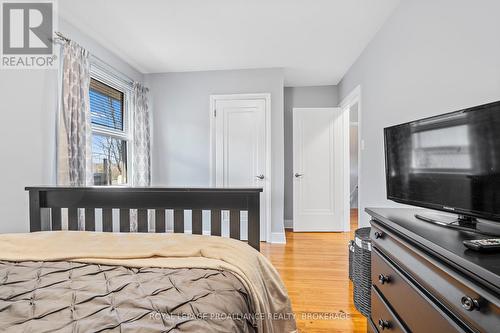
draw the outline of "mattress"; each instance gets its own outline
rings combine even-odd
[[[0,332],[249,332],[256,332],[256,322],[252,315],[249,295],[239,279],[229,272],[220,270],[192,268],[179,269],[159,268],[133,268],[61,261],[57,262],[29,261],[19,262],[0,261]]]
[[[0,234],[0,331],[25,332],[223,332],[295,333],[297,329],[289,297],[277,271],[263,255],[243,242],[225,237],[178,234],[105,233],[76,231],[52,231],[26,234]]]

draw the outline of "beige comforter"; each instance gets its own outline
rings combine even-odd
[[[239,278],[252,297],[252,306],[259,319],[257,323],[259,332],[279,333],[296,332],[296,325],[293,317],[289,298],[278,273],[265,257],[243,242],[222,237],[178,234],[101,233],[97,232],[61,231],[57,232],[42,232],[27,234],[0,234],[0,260],[15,261],[70,261],[130,267],[197,268],[203,268],[229,271]]]

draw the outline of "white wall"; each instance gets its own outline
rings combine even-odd
[[[57,79],[56,70],[0,70],[0,101],[2,117],[0,124],[0,154],[1,158],[0,169],[0,217],[0,233],[11,232],[27,232],[29,228],[28,194],[24,190],[24,186],[31,185],[50,184],[54,173],[55,163],[55,134],[54,130],[56,103]]]
[[[0,185],[0,233],[13,232],[25,232],[29,230],[28,195],[24,190],[24,186],[55,184],[55,123],[57,107],[57,70],[13,70],[0,70],[0,105],[2,116],[0,124],[0,154],[2,163],[0,163]],[[59,23],[59,30],[85,47],[92,53],[132,78],[142,81],[142,74],[131,67],[118,57],[75,28],[69,23],[61,19]]]
[[[134,81],[142,82],[144,79],[143,74],[126,62],[126,59],[123,59],[111,50],[100,44],[67,21],[59,17],[58,30],[70,39],[74,40],[89,51],[93,55],[97,57],[107,64],[111,66]]]
[[[403,1],[348,72],[339,85],[341,99],[360,84],[362,91],[361,110],[361,137],[365,143],[365,148],[362,152],[360,182],[360,205],[362,209],[368,206],[397,206],[386,199],[384,164],[383,128],[387,126],[485,103],[500,100],[500,44],[499,40],[500,24],[500,0],[408,0]],[[368,225],[366,214],[362,214],[361,224]]]
[[[285,168],[284,173],[285,177],[284,190],[285,191],[284,198],[285,220],[287,229],[292,227],[293,211],[293,108],[306,107],[334,107],[339,104],[338,91],[337,86],[331,85],[326,86],[294,87],[286,87],[284,90],[284,132],[285,140],[284,144]]]
[[[283,123],[283,71],[279,69],[254,69],[252,70],[217,71],[150,74],[144,76],[151,91],[153,117],[152,180],[154,185],[179,186],[206,186],[210,185],[209,162],[209,139],[210,135],[209,118],[209,95],[214,94],[262,93],[271,93],[272,161],[272,232],[283,233],[283,140],[284,136]]]

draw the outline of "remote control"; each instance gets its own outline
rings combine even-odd
[[[483,252],[487,252],[500,251],[500,239],[483,239],[479,240],[467,240],[463,241],[463,244],[468,248],[475,251]]]

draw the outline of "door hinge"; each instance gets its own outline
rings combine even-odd
[[[217,113],[215,108],[214,111],[214,117],[216,117]]]

